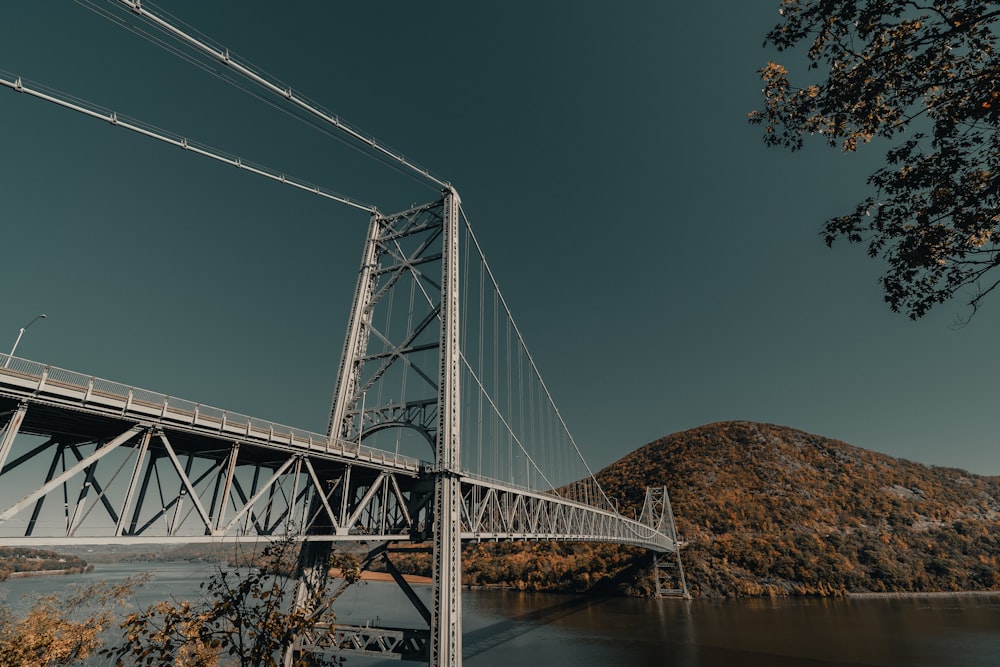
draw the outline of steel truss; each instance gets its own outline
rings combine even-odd
[[[457,195],[449,194],[445,199],[390,216],[373,215],[370,223],[328,424],[328,434],[346,441],[360,441],[388,428],[412,428],[430,445],[436,445],[439,425],[441,380],[441,324],[445,307],[442,277],[445,254],[441,248],[446,226],[455,228],[447,233],[457,236]],[[394,301],[408,291],[410,302],[400,307]],[[380,397],[384,404],[365,401],[368,394]]]
[[[274,438],[231,434],[214,427],[180,427],[173,418],[139,419],[47,393],[52,383],[35,393],[11,385],[26,382],[27,374],[10,368],[25,366],[18,358],[0,375],[0,545],[116,543],[179,543],[258,540],[308,529],[303,541],[421,541],[431,539],[435,466],[355,448],[289,447],[277,426]],[[592,540],[636,545],[671,552],[675,542],[651,526],[551,494],[530,491],[460,474],[459,528],[461,540],[525,539]]]
[[[297,649],[308,647],[313,651],[356,654],[403,660],[429,661],[431,647],[431,631],[425,628],[393,628],[369,624],[363,626],[346,624],[324,625],[317,626],[315,636],[299,638]],[[432,628],[433,615],[390,559],[390,552],[397,551],[411,553],[416,550],[412,548],[397,549],[386,542],[371,549],[360,564],[361,569],[367,570],[375,560],[380,561],[385,571],[389,573],[427,625]],[[334,602],[351,584],[345,581],[327,595]],[[415,549],[423,552],[430,549]]]
[[[40,436],[31,446],[6,462],[0,475],[4,490],[23,486],[27,472],[47,470],[43,478],[24,487],[19,500],[0,510],[0,540],[3,544],[120,543],[181,543],[255,540],[323,527],[312,539],[339,540],[408,539],[427,530],[430,494],[423,473],[392,469],[318,452],[289,452],[248,443],[167,430],[156,424],[122,422],[104,425],[110,435],[86,436],[85,430],[104,431],[86,415],[62,413],[43,403],[27,401],[17,404],[7,425],[3,442],[12,442],[16,434]],[[50,426],[57,417],[66,420],[67,433]]]
[[[331,542],[427,541],[435,537],[435,487],[442,478],[458,487],[456,510],[448,514],[456,562],[460,557],[459,540],[532,539],[615,542],[670,552],[676,545],[653,527],[552,494],[534,492],[442,470],[437,466],[383,453],[345,441],[297,432],[201,406],[180,411],[185,402],[137,390],[12,358],[0,376],[0,545],[229,542],[256,541],[294,531],[308,544],[302,556],[314,566],[325,562]],[[428,660],[433,644],[431,630],[339,626],[320,648],[342,652],[381,653],[412,660]],[[443,604],[457,613],[460,605],[439,596],[422,615],[430,629],[459,630],[433,623]],[[386,571],[394,571],[385,553]],[[310,585],[323,585],[320,575]],[[435,543],[435,559],[443,549]]]
[[[557,495],[539,493],[480,482],[476,484],[463,484],[462,526],[464,539],[473,540],[508,539],[611,542],[655,549],[663,552],[676,550],[676,544],[672,538],[641,522],[623,521],[620,515],[577,503],[567,502]]]

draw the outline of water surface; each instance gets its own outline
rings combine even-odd
[[[674,600],[596,599],[575,596],[475,590],[463,591],[463,620],[464,664],[468,667],[562,667],[602,667],[608,665],[701,667],[870,666],[983,667],[1000,665],[1000,596],[964,596],[830,600],[810,599],[691,601]],[[155,581],[138,592],[132,606],[141,607],[171,596],[181,600],[198,596],[198,583],[213,572],[211,564],[132,564],[96,565],[94,573],[21,579],[0,583],[0,592],[12,606],[23,605],[23,594],[57,592],[72,583],[117,578],[155,569]],[[340,621],[418,627],[419,618],[403,595],[390,583],[372,582],[348,590],[335,605]],[[396,661],[350,657],[348,665],[401,665]],[[415,586],[419,594],[429,602],[429,586]]]

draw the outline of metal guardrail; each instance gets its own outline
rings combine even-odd
[[[0,353],[0,387],[13,387],[20,393],[50,398],[107,413],[112,412],[124,416],[184,427],[196,431],[235,437],[248,441],[255,441],[341,454],[399,468],[418,470],[430,464],[418,459],[284,425],[96,377]]]

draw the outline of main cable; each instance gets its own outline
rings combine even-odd
[[[110,0],[127,8],[151,25],[196,50],[223,64],[263,89],[288,101],[292,105],[336,129],[390,162],[402,166],[443,189],[449,190],[453,189],[450,183],[435,176],[427,170],[371,136],[363,133],[327,110],[295,92],[292,87],[270,79],[260,70],[250,63],[239,60],[227,48],[212,46],[203,39],[174,25],[156,13],[147,10],[144,6],[153,6],[140,0]]]
[[[379,153],[374,154],[363,145],[349,139],[340,132],[332,130],[312,116],[304,115],[298,107],[291,108],[260,92],[233,75],[202,60],[149,30],[144,29],[135,23],[127,21],[113,12],[98,6],[95,0],[73,0],[80,6],[117,25],[212,76],[224,82],[294,120],[301,123],[361,155],[374,159],[419,184],[428,186],[426,179],[418,176],[410,169],[404,168],[394,161]],[[207,37],[181,20],[171,16],[173,21],[184,24],[186,32],[197,32],[203,41],[208,41]],[[263,73],[263,70],[254,66],[254,69]],[[118,0],[105,0],[114,3]],[[170,15],[158,8],[161,13]],[[317,105],[310,101],[313,106]]]
[[[41,99],[134,132],[259,175],[369,213],[377,214],[378,210],[375,206],[320,187],[271,169],[222,152],[206,145],[191,141],[179,135],[172,135],[156,127],[118,114],[78,98],[65,95],[51,88],[43,88],[34,84],[28,85],[21,77],[0,71],[0,84],[17,92]]]

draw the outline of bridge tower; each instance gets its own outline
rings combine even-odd
[[[433,546],[433,604],[430,613],[429,664],[433,667],[453,667],[461,664],[461,530],[459,340],[459,196],[449,188],[441,200],[392,215],[374,214],[370,222],[328,423],[328,437],[361,443],[367,438],[395,429],[413,432],[433,450],[434,466],[426,472],[433,501],[430,523],[414,538],[431,537]],[[326,562],[312,553],[317,549],[329,552],[329,543],[312,543],[303,557],[305,578],[317,562]],[[402,294],[408,296],[406,308],[393,307]]]
[[[687,588],[681,559],[680,546],[668,493],[667,488],[663,487],[647,487],[645,499],[640,522],[650,526],[669,537],[678,546],[672,552],[663,553],[653,552],[653,568],[657,598],[672,597],[682,597],[690,600],[690,594]]]

